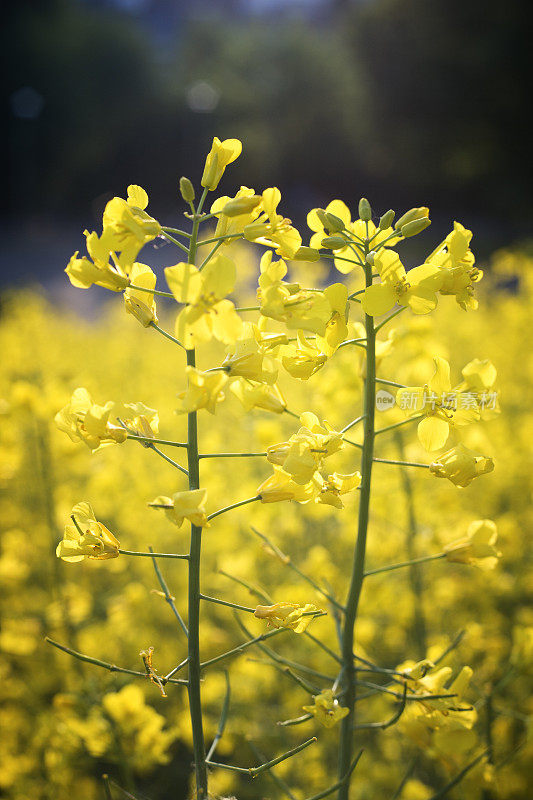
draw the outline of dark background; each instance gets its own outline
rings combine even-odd
[[[483,261],[494,248],[523,241],[529,235],[532,206],[530,136],[526,123],[531,101],[530,30],[526,24],[525,3],[514,0],[197,0],[19,0],[5,7],[2,82],[7,188],[2,191],[0,280],[4,285],[38,280],[49,285],[58,280],[73,250],[81,247],[83,227],[99,228],[102,207],[112,194],[124,195],[127,183],[140,183],[150,192],[152,213],[172,225],[178,210],[177,178],[184,173],[197,183],[213,136],[241,138],[244,154],[225,176],[219,193],[232,192],[242,183],[258,189],[277,184],[284,195],[283,207],[308,239],[304,213],[311,207],[339,196],[355,209],[359,196],[368,195],[377,215],[392,206],[400,212],[413,205],[430,205],[433,220],[432,241],[440,238],[457,218],[475,231],[474,248]]]

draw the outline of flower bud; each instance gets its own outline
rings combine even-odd
[[[366,263],[370,266],[374,266],[375,255],[375,251],[371,251],[366,255],[365,259]]]
[[[400,230],[402,237],[407,238],[416,235],[422,231],[430,225],[431,221],[426,217],[422,218],[416,219],[402,226]]]
[[[419,207],[417,208],[413,208],[408,211],[404,214],[396,221],[395,225],[395,229],[401,228],[408,223],[422,218],[428,218],[429,208],[425,207]]]
[[[317,215],[321,223],[327,232],[331,234],[339,232],[345,229],[345,225],[342,219],[336,215],[318,208]]]
[[[369,222],[372,216],[372,212],[371,207],[369,201],[365,198],[361,198],[359,202],[358,212],[361,220],[365,222]]]
[[[320,259],[320,255],[319,251],[314,248],[303,246],[301,246],[296,252],[294,256],[293,255],[293,260],[311,262],[315,262]]]
[[[328,236],[321,240],[321,247],[328,249],[338,249],[342,248],[346,246],[346,240],[342,236],[336,235],[331,235],[333,236]]]
[[[195,191],[191,181],[186,177],[181,177],[179,183],[180,192],[182,197],[185,202],[190,203],[194,202],[195,196]]]
[[[231,200],[223,207],[219,213],[225,216],[230,217],[238,216],[243,214],[247,214],[254,210],[261,201],[262,200],[261,196],[251,195],[253,196],[236,198]]]
[[[391,209],[384,214],[382,216],[379,221],[379,230],[385,230],[391,226],[395,215],[395,212]]]
[[[251,242],[252,242],[259,238],[267,235],[269,231],[269,226],[264,223],[252,223],[245,226],[243,232],[244,238]]]

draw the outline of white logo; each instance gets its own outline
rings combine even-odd
[[[385,411],[393,407],[395,403],[395,396],[388,391],[384,389],[379,389],[376,394],[376,406],[377,410],[381,411]]]

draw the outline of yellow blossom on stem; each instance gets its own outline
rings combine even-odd
[[[113,534],[101,523],[96,520],[92,507],[88,502],[80,502],[73,507],[71,516],[73,520],[65,525],[63,539],[57,546],[56,555],[63,560],[69,562],[78,562],[88,558],[103,560],[118,557],[120,544]]]
[[[475,394],[480,411],[481,418],[486,420],[496,417],[500,412],[498,393],[495,388],[495,384],[497,379],[497,370],[491,361],[487,359],[482,360],[478,359],[472,359],[462,370],[463,381],[457,386],[457,391]]]
[[[465,310],[477,310],[478,302],[474,295],[474,285],[482,279],[484,273],[475,266],[475,258],[470,248],[472,233],[458,222],[454,222],[454,229],[446,238],[430,255],[425,262],[429,264],[436,265],[442,268],[443,281],[439,290],[442,295],[454,295],[458,304]]]
[[[158,424],[158,415],[156,410],[148,408],[141,403],[116,403],[110,400],[103,406],[93,403],[91,396],[85,388],[79,387],[74,392],[68,404],[55,415],[55,422],[58,428],[69,436],[72,441],[84,441],[91,450],[95,450],[106,445],[125,441],[127,437],[127,431],[119,422],[119,418],[129,429],[148,426],[157,432]]]
[[[349,713],[349,709],[341,706],[335,697],[332,689],[327,689],[313,697],[313,705],[304,705],[303,710],[313,715],[320,724],[327,728],[331,728]]]
[[[407,387],[397,390],[396,404],[410,415],[421,413],[425,415],[418,425],[418,437],[423,446],[429,451],[440,449],[447,441],[451,427],[464,426],[479,419],[480,415],[476,397],[469,393],[451,390],[450,371],[449,363],[441,357],[434,358],[435,372],[431,379],[422,387]]]
[[[285,442],[274,445],[267,448],[267,458],[269,462],[282,467],[284,471],[292,476],[293,480],[302,485],[307,483],[312,479],[315,472],[322,464],[324,459],[341,449],[343,445],[342,435],[331,428],[326,421],[322,427],[316,416],[309,411],[301,416],[303,426]]]
[[[295,500],[301,503],[306,503],[313,499],[316,493],[316,488],[312,482],[302,485],[297,483],[290,474],[286,473],[281,467],[274,465],[274,473],[259,486],[256,493],[260,498],[262,503],[270,503],[291,500]]]
[[[416,267],[407,273],[397,254],[392,250],[386,248],[374,254],[374,266],[382,281],[366,288],[362,296],[361,303],[364,311],[371,316],[379,316],[393,309],[396,304],[409,307],[414,314],[425,314],[434,310],[437,305],[437,292],[442,284],[443,278],[440,268],[436,265],[426,264]]]
[[[429,471],[437,477],[446,478],[459,487],[463,488],[469,485],[473,479],[481,475],[489,473],[494,470],[494,463],[493,459],[487,456],[477,455],[462,444],[459,444],[442,454],[437,461],[430,464]]]
[[[131,184],[128,188],[128,195],[127,200],[115,197],[107,203],[103,216],[103,241],[110,251],[120,252],[120,262],[127,273],[141,248],[147,243],[161,234],[162,230],[161,225],[145,211],[148,204],[148,195],[142,187]]]
[[[207,372],[203,372],[191,366],[186,366],[186,373],[188,385],[185,391],[178,394],[178,398],[181,402],[176,413],[189,413],[204,408],[214,415],[217,404],[224,399],[224,390],[229,380],[227,376],[223,371]]]
[[[268,337],[264,337],[258,327],[250,323],[244,323],[242,338],[227,348],[227,354],[222,366],[231,377],[238,376],[261,383],[274,384],[277,379],[279,364],[266,353],[270,349]],[[287,336],[276,337],[272,334],[270,345],[277,346],[277,340],[283,341]]]
[[[327,360],[327,356],[316,346],[315,342],[311,342],[307,340],[302,332],[298,330],[297,335],[297,342],[284,347],[282,351],[282,364],[286,371],[293,377],[303,380],[307,380],[314,374],[323,367]]]
[[[213,337],[227,344],[234,343],[242,333],[242,322],[232,302],[224,298],[233,291],[236,278],[235,262],[221,254],[216,254],[201,272],[194,265],[183,262],[165,269],[165,276],[171,292],[177,301],[186,305],[177,317],[175,328],[176,336],[190,350],[198,341],[205,342],[210,341]]]
[[[254,190],[242,185],[234,198],[227,196],[223,196],[216,199],[213,203],[210,210],[217,218],[217,224],[214,237],[231,236],[235,236],[238,234],[242,234],[245,227],[253,222],[260,214],[262,210],[262,198],[256,196]],[[236,213],[229,216],[223,212],[231,205],[238,209],[238,203],[241,203],[243,209],[241,213]],[[254,203],[254,197],[257,201],[253,207],[246,208],[245,204],[248,202],[250,206]],[[230,245],[232,240],[225,240],[222,245]]]
[[[129,279],[119,265],[113,267],[109,262],[109,251],[106,252],[104,260],[96,259],[93,254],[93,261],[86,257],[78,257],[79,251],[75,251],[65,270],[72,285],[78,288],[88,288],[95,285],[117,292],[124,290],[129,284]],[[98,238],[96,233],[88,235]],[[88,251],[90,246],[88,237]]]
[[[267,620],[269,627],[292,629],[295,633],[301,633],[305,631],[312,620],[315,613],[319,613],[319,609],[314,604],[308,604],[302,605],[298,603],[283,602],[279,602],[268,606],[258,605],[254,612],[254,616],[259,619]]]
[[[274,248],[276,253],[285,258],[293,259],[302,244],[302,240],[300,234],[292,225],[290,220],[277,213],[277,208],[281,200],[281,194],[278,188],[272,187],[264,190],[262,194],[262,204],[263,212],[259,218],[254,222],[245,226],[244,235],[247,240]]]
[[[137,262],[133,264],[130,276],[131,283],[136,286],[151,290],[152,291],[139,291],[128,287],[124,293],[124,298],[126,311],[136,317],[143,326],[147,327],[152,323],[157,323],[156,305],[153,292],[156,285],[156,275],[149,266]]]
[[[282,394],[277,385],[270,386],[265,384],[254,383],[244,379],[239,378],[231,382],[230,388],[233,393],[241,402],[246,412],[250,411],[253,407],[279,414],[283,413],[286,407],[286,403]]]
[[[238,158],[242,151],[242,143],[237,139],[228,139],[221,141],[218,137],[214,137],[211,149],[206,158],[201,184],[205,188],[214,191],[217,187],[222,177],[227,166]]]
[[[178,492],[174,494],[172,498],[161,496],[156,497],[149,505],[154,506],[165,506],[165,514],[169,520],[180,528],[186,519],[194,525],[202,527],[210,527],[205,510],[205,506],[207,499],[207,489],[203,488],[194,490]]]
[[[445,545],[443,549],[448,561],[474,565],[486,570],[494,569],[501,555],[495,546],[497,539],[497,529],[495,524],[491,519],[476,520],[470,524],[465,538]]]
[[[340,509],[344,507],[341,496],[353,491],[359,487],[361,483],[361,473],[357,471],[349,474],[334,473],[325,478],[318,473],[314,476],[314,481],[318,487],[319,493],[315,499],[315,503],[330,505]]]
[[[347,287],[339,283],[335,283],[325,288],[324,294],[330,305],[331,315],[326,325],[326,329],[323,336],[317,336],[317,344],[328,357],[331,357],[338,347],[348,336],[348,329],[347,325],[348,313],[348,291]]]

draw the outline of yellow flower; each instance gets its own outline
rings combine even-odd
[[[285,400],[277,385],[271,386],[260,384],[251,383],[247,380],[241,379],[236,379],[231,384],[230,389],[240,401],[247,412],[254,408],[258,408],[275,413],[279,414],[283,413],[286,406]]]
[[[278,373],[278,364],[274,359],[267,355],[267,351],[273,346],[277,346],[277,340],[282,341],[288,337],[282,337],[263,335],[259,328],[251,323],[245,323],[243,329],[243,336],[234,344],[227,347],[227,354],[222,366],[231,377],[241,377],[261,383],[267,383],[271,385],[276,382]]]
[[[55,421],[58,428],[69,436],[72,441],[84,441],[91,450],[95,450],[106,445],[125,441],[127,437],[127,432],[120,424],[116,424],[120,418],[127,427],[135,429],[139,427],[144,428],[146,424],[157,431],[158,421],[158,415],[156,411],[145,406],[141,403],[125,404],[109,401],[103,406],[94,404],[90,395],[85,388],[80,387],[75,390],[68,404],[56,414]]]
[[[331,689],[326,689],[318,695],[313,696],[314,705],[304,705],[303,710],[311,714],[326,728],[331,728],[342,719],[349,714],[349,709],[345,707],[340,706]]]
[[[182,401],[176,413],[189,413],[204,408],[214,415],[217,404],[224,399],[224,389],[229,380],[227,376],[224,372],[218,371],[209,373],[201,371],[193,367],[189,366],[185,368],[188,384],[187,390],[178,394],[178,398]]]
[[[282,363],[286,371],[293,377],[303,380],[307,380],[324,366],[327,360],[327,356],[317,348],[316,344],[307,340],[301,331],[297,331],[297,344],[291,344],[283,348]]]
[[[422,387],[408,387],[399,389],[396,398],[397,405],[409,414],[425,414],[424,418],[418,423],[418,438],[427,451],[437,450],[444,446],[448,438],[451,426],[463,426],[479,419],[479,410],[476,396],[471,393],[465,393],[455,390],[451,392],[450,371],[449,363],[441,357],[434,358],[435,372],[429,382]]]
[[[348,337],[347,317],[348,319],[348,289],[343,284],[337,283],[329,286],[324,290],[324,294],[330,305],[331,313],[330,319],[327,323],[324,336],[317,336],[316,343],[327,356],[331,357],[338,347]]]
[[[443,549],[448,561],[474,565],[487,570],[494,569],[501,554],[495,546],[497,539],[497,529],[495,524],[491,519],[476,520],[470,524],[465,538],[446,545]]]
[[[156,497],[150,504],[152,506],[166,506],[165,513],[168,519],[180,528],[186,519],[190,521],[193,525],[201,527],[210,527],[205,510],[205,506],[207,499],[207,489],[203,488],[194,490],[179,492],[175,493],[172,498],[161,496]]]
[[[430,264],[424,264],[411,270],[407,273],[397,254],[393,251],[385,248],[374,255],[374,266],[382,281],[366,288],[361,300],[362,308],[368,315],[377,316],[384,314],[390,310],[397,304],[410,307],[414,314],[427,314],[437,307],[437,293],[442,284],[443,278],[441,270],[438,266]]]
[[[142,287],[152,291],[139,291],[128,287],[124,293],[124,298],[126,311],[136,317],[144,327],[148,327],[152,322],[157,323],[156,306],[153,291],[156,284],[156,276],[149,266],[135,262],[132,267],[130,275],[131,283],[135,286]]]
[[[218,137],[214,137],[211,149],[207,156],[201,181],[201,185],[211,191],[216,189],[222,177],[227,166],[238,158],[242,151],[242,143],[237,139],[228,139],[221,141]]]
[[[459,391],[475,394],[480,410],[481,419],[490,419],[500,413],[500,409],[498,397],[498,393],[495,389],[495,385],[497,377],[497,373],[496,369],[490,360],[472,359],[462,370],[463,382],[456,388]]]
[[[315,503],[331,505],[342,510],[344,506],[340,496],[348,493],[358,488],[361,482],[361,475],[359,471],[349,474],[333,473],[326,479],[317,472],[314,478],[320,492],[315,499]]]
[[[234,288],[236,277],[235,263],[222,254],[216,254],[201,272],[194,265],[183,262],[165,269],[166,280],[173,295],[178,302],[187,304],[177,317],[175,328],[176,335],[188,349],[194,347],[197,341],[208,342],[213,336],[226,344],[234,343],[242,333],[242,322],[231,301],[224,299]]]
[[[300,417],[304,425],[287,441],[267,448],[267,459],[271,463],[282,467],[284,471],[290,475],[296,483],[303,485],[309,483],[317,469],[321,466],[325,458],[341,449],[343,445],[342,435],[331,428],[326,421],[322,427],[316,416],[310,412],[307,412]]]
[[[298,603],[279,602],[269,606],[258,605],[254,612],[254,616],[259,619],[266,619],[270,627],[291,629],[296,633],[301,633],[306,630],[315,615],[319,610],[315,605],[311,604],[302,605]]]
[[[244,235],[248,241],[255,242],[274,248],[276,253],[286,258],[293,259],[302,244],[301,236],[292,225],[290,220],[277,213],[277,208],[281,200],[281,193],[275,186],[264,190],[262,194],[262,202],[263,212],[259,218],[254,222],[245,226]]]
[[[288,500],[295,500],[301,503],[306,503],[313,499],[316,493],[316,488],[312,482],[302,485],[294,481],[293,478],[280,467],[275,465],[274,468],[274,473],[259,486],[256,493],[260,498],[262,503],[270,503]]]
[[[215,232],[215,237],[229,236],[233,235],[242,234],[245,227],[253,222],[260,214],[262,210],[262,199],[256,196],[254,190],[242,185],[240,189],[236,194],[234,198],[227,196],[223,196],[216,199],[212,205],[210,210],[217,218],[217,224]],[[251,205],[254,201],[254,197],[258,199],[254,207],[244,208],[242,212],[228,216],[222,212],[230,204],[237,205],[240,201],[244,207],[247,202]],[[231,240],[226,240],[222,245],[227,245],[231,244]]]
[[[78,257],[78,250],[74,253],[65,270],[72,285],[78,288],[88,288],[94,284],[110,290],[118,292],[126,288],[129,283],[129,279],[119,265],[113,267],[109,262],[109,251],[106,252],[104,260],[95,259],[93,246],[89,242],[89,237],[95,237],[99,241],[96,233],[90,234],[86,233],[88,237],[87,247],[92,249],[94,262],[86,257]]]
[[[127,274],[140,250],[144,245],[161,234],[161,225],[145,211],[148,204],[148,195],[142,187],[131,184],[128,188],[128,195],[127,200],[115,197],[107,203],[103,216],[103,232],[102,239],[109,251],[120,252],[120,264]]]
[[[472,238],[472,232],[459,223],[454,221],[454,229],[438,247],[431,253],[426,262],[430,264],[440,266],[443,270],[443,282],[439,290],[442,295],[454,295],[459,305],[465,310],[469,309],[476,310],[479,304],[474,296],[474,284],[480,281],[483,276],[483,272],[475,267],[475,258],[469,246]]]
[[[118,557],[120,544],[111,532],[101,523],[96,520],[92,507],[88,502],[80,502],[73,507],[72,512],[75,521],[65,525],[63,539],[58,545],[56,551],[57,556],[67,562],[78,562],[88,558],[103,560]]]
[[[430,472],[437,477],[447,478],[456,485],[463,488],[469,485],[473,479],[481,475],[489,473],[494,470],[494,461],[491,457],[477,455],[461,444],[460,444],[442,454],[437,461],[432,463],[429,468]]]

